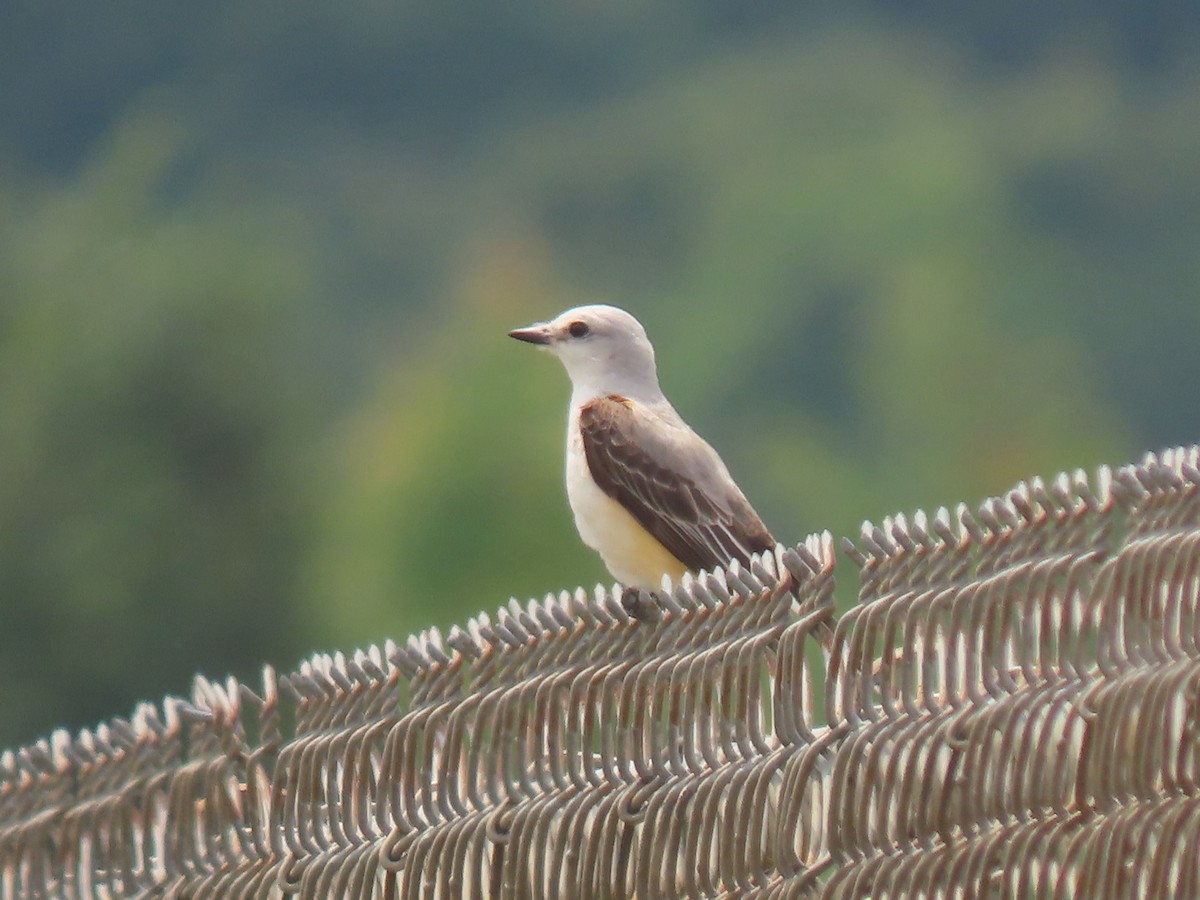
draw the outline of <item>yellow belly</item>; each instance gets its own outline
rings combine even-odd
[[[615,500],[603,492],[589,476],[581,446],[569,446],[567,465],[567,491],[578,531],[583,541],[600,555],[610,573],[625,586],[659,590],[664,573],[676,581],[688,569]]]
[[[599,553],[610,573],[625,586],[656,590],[661,587],[662,577],[666,573],[676,583],[687,568],[617,502],[604,495],[601,501],[591,508],[586,525],[576,515],[576,522],[581,534],[588,533],[584,538],[585,542]]]

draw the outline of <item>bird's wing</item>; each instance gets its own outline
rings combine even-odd
[[[617,501],[683,564],[693,570],[725,567],[733,558],[748,565],[750,554],[772,549],[776,542],[730,476],[714,450],[681,423],[669,422],[624,397],[613,395],[587,402],[580,410],[579,426],[590,474],[604,493]]]

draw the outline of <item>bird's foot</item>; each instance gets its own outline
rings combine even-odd
[[[622,590],[621,600],[622,606],[631,617],[639,621],[656,622],[661,620],[663,615],[662,609],[654,595],[647,591],[633,587],[627,587]]]

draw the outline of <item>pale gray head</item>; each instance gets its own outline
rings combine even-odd
[[[657,379],[654,351],[640,322],[626,311],[609,305],[590,305],[569,309],[550,321],[510,331],[509,336],[547,349],[561,360],[572,382],[574,395],[579,399],[616,394],[650,402],[662,396]]]

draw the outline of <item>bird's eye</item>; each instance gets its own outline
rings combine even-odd
[[[581,338],[587,336],[590,332],[589,326],[584,321],[573,321],[568,327],[568,331],[571,336],[575,338]]]

